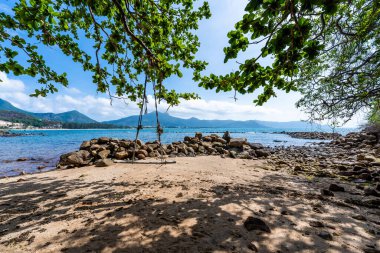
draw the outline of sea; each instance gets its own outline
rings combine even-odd
[[[10,137],[0,137],[0,177],[20,175],[20,173],[32,173],[50,170],[54,169],[61,155],[70,152],[78,150],[83,141],[105,136],[120,139],[134,139],[136,135],[136,129],[111,129],[104,130],[97,129],[93,130],[13,130],[13,132],[23,134],[22,136]],[[273,132],[290,131],[318,131],[318,129],[297,129],[237,128],[166,128],[162,137],[162,143],[170,143],[176,141],[182,141],[185,136],[193,136],[197,132],[201,132],[205,135],[214,134],[219,134],[221,137],[225,131],[229,131],[233,138],[245,137],[250,142],[260,143],[266,146],[299,146],[308,145],[322,141],[318,140],[295,139],[285,134],[279,134]],[[139,138],[144,141],[153,141],[157,139],[157,135],[154,128],[148,128],[140,131]],[[334,130],[344,135],[355,129],[341,129]],[[26,161],[16,161],[21,159]]]

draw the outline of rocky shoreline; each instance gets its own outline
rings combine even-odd
[[[136,160],[142,160],[161,157],[167,158],[205,156],[209,155],[242,159],[265,159],[268,166],[277,169],[283,169],[295,174],[303,174],[309,177],[332,177],[360,183],[370,182],[375,183],[380,181],[380,145],[374,133],[354,132],[338,138],[331,142],[321,143],[305,146],[277,147],[273,148],[265,147],[259,143],[250,143],[244,138],[233,138],[227,133],[222,137],[215,134],[204,136],[200,133],[196,133],[194,137],[185,136],[184,141],[160,145],[157,141],[145,143],[138,139],[136,144],[131,140],[120,140],[104,137],[83,142],[79,151],[72,152],[61,156],[57,168],[63,169],[93,165],[100,166],[108,166],[115,160],[132,160],[134,151]]]
[[[279,132],[274,132],[274,134],[284,134],[288,135],[293,138],[301,139],[305,139],[324,140],[333,140],[342,137],[342,135],[338,133],[334,133],[318,132],[290,132],[283,131]]]
[[[289,171],[293,174],[304,174],[308,176],[317,176],[336,177],[344,180],[353,181],[358,183],[373,182],[380,182],[380,144],[374,134],[363,132],[350,133],[331,142],[327,143],[320,143],[317,145],[298,147],[291,147],[283,148],[279,147],[272,149],[272,156],[267,163],[278,168],[283,168]]]

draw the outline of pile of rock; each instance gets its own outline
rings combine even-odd
[[[142,160],[148,158],[158,157],[162,155],[166,157],[182,157],[187,156],[192,157],[202,155],[220,155],[224,157],[247,159],[265,158],[271,154],[269,149],[258,143],[250,143],[244,138],[231,138],[227,132],[223,137],[214,134],[207,136],[202,136],[202,133],[196,133],[194,137],[185,137],[183,142],[174,142],[170,144],[164,144],[160,145],[157,141],[145,143],[138,139],[136,143],[131,140],[121,140],[104,137],[83,142],[79,151],[74,152],[67,154],[61,156],[57,168],[68,168],[85,166],[90,165],[107,166],[103,163],[110,163],[107,159],[122,160],[132,160],[134,155],[136,160]]]
[[[274,132],[277,134],[285,134],[290,136],[293,138],[302,139],[306,139],[325,140],[333,140],[343,136],[342,135],[338,133],[334,133],[318,132],[287,132],[284,131],[280,132]]]
[[[375,134],[363,132],[348,133],[345,137],[341,137],[329,143],[300,147],[277,148],[273,149],[272,159],[268,163],[279,169],[283,168],[289,170],[295,174],[304,174],[312,176],[318,176],[339,177],[347,180],[359,182],[380,182],[380,146]]]

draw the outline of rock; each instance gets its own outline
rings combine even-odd
[[[128,158],[129,157],[129,153],[126,151],[123,151],[115,153],[115,158],[120,160],[124,160]]]
[[[141,150],[139,150],[136,152],[137,156],[141,154],[142,155],[144,156],[144,158],[149,156],[147,155],[149,155],[147,151],[145,150],[139,149]]]
[[[98,143],[101,144],[108,144],[108,143],[110,140],[110,138],[106,137],[101,137],[98,139]]]
[[[310,221],[309,224],[311,227],[320,227],[318,228],[323,227],[324,227],[324,224],[322,222],[318,221]]]
[[[137,142],[136,140],[137,145],[142,146],[144,145],[144,142],[143,141],[138,139]]]
[[[375,190],[375,189],[367,187],[367,188],[364,189],[364,195],[369,196],[371,196],[380,197],[380,193]]]
[[[334,193],[329,190],[325,189],[321,189],[321,195],[326,196],[334,196]]]
[[[84,150],[80,150],[80,151],[70,153],[63,155],[60,157],[59,166],[67,166],[65,165],[72,166],[83,166],[88,165],[91,161],[92,158],[90,153],[88,151]]]
[[[320,231],[322,232],[318,233],[318,236],[322,238],[323,239],[332,241],[330,240],[333,240],[333,238],[331,234],[329,232],[325,231]]]
[[[111,151],[109,150],[103,150],[99,152],[98,151],[98,156],[102,159],[104,159],[108,158],[109,154],[110,156]]]
[[[380,191],[380,183],[377,183],[376,188],[377,191]]]
[[[258,252],[258,249],[254,242],[253,241],[251,242],[247,245],[248,249],[249,249],[254,252]]]
[[[232,147],[243,147],[243,145],[248,141],[244,138],[232,138],[229,143],[229,146]]]
[[[81,144],[80,149],[81,150],[89,150],[91,146],[91,142],[89,141],[85,141]]]
[[[196,132],[195,135],[195,137],[199,139],[200,141],[202,138],[202,133],[200,132]]]
[[[363,221],[367,221],[367,219],[362,215],[356,215],[352,216],[352,218],[358,220]]]
[[[232,158],[237,158],[237,152],[232,150],[229,151],[229,156]]]
[[[270,156],[270,152],[263,150],[259,149],[255,151],[256,155],[258,158],[263,158],[261,157],[265,158],[269,156]]]
[[[252,158],[249,153],[250,152],[244,151],[237,155],[238,158],[243,159],[252,159]]]
[[[203,141],[208,142],[212,142],[212,137],[208,136],[206,136],[202,138]]]
[[[137,154],[136,158],[137,156],[137,159],[142,160],[146,158],[146,156],[144,154],[140,153],[141,154]]]
[[[269,233],[271,233],[271,230],[267,224],[262,220],[251,216],[247,218],[244,223],[244,226],[248,231],[257,230]]]
[[[26,161],[29,159],[25,157],[20,157],[22,158],[19,158],[15,161],[21,162]]]
[[[345,191],[344,187],[340,186],[336,184],[330,184],[329,189],[330,191],[335,192],[343,192]]]
[[[223,138],[227,143],[230,142],[231,138],[229,131],[226,131],[223,136]]]
[[[259,143],[248,143],[248,144],[251,148],[255,150],[262,149],[265,147],[261,144]]]
[[[96,167],[105,167],[113,165],[115,163],[111,160],[109,159],[102,159],[95,162],[95,164]]]

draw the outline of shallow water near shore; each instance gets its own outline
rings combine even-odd
[[[121,139],[134,139],[136,134],[136,129],[108,129],[106,130],[14,130],[14,132],[28,134],[24,136],[10,137],[0,138],[0,177],[18,175],[23,171],[30,173],[36,172],[40,170],[44,171],[55,168],[60,155],[77,150],[83,141],[104,136]],[[288,131],[318,131],[318,129],[279,129],[237,128],[226,129],[224,128],[169,128],[164,130],[162,137],[162,143],[170,143],[176,141],[182,141],[185,136],[194,136],[194,132],[201,132],[205,134],[210,134],[215,133],[221,135],[226,131],[230,131],[232,137],[242,137],[247,138],[249,142],[254,142],[261,143],[266,146],[300,146],[322,141],[318,140],[295,139],[283,134],[274,134],[271,132]],[[144,129],[140,132],[139,139],[145,141],[153,141],[157,139],[157,135],[154,128],[149,129]],[[337,133],[346,134],[354,129],[339,129]],[[16,161],[20,158],[25,158],[26,161]]]

